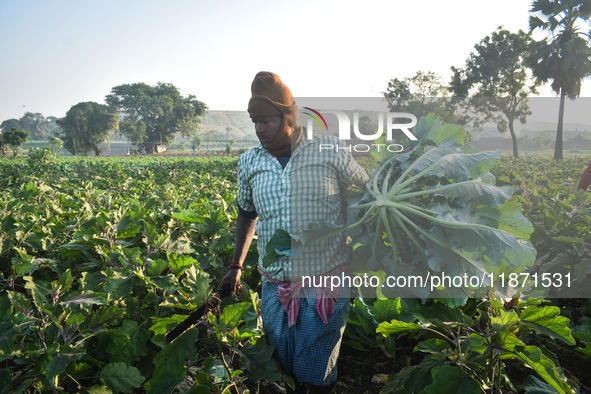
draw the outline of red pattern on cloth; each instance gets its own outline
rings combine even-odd
[[[587,190],[587,189],[591,183],[591,161],[588,166],[582,175],[582,176],[578,185],[577,189],[580,189]]]

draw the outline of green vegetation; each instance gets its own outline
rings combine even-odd
[[[28,137],[28,132],[24,130],[19,130],[15,128],[11,128],[11,129],[0,134],[0,143],[2,150],[3,156],[6,157],[5,146],[9,146],[13,152],[13,157],[16,157],[19,151],[21,146],[25,143]]]
[[[105,101],[111,106],[115,107],[124,117],[120,124],[120,130],[130,142],[141,147],[148,153],[154,153],[155,144],[163,144],[168,147],[174,140],[177,134],[187,137],[195,134],[201,117],[205,114],[207,108],[206,104],[198,100],[193,95],[181,96],[178,88],[171,84],[161,82],[154,86],[150,86],[144,83],[140,83],[121,85],[112,88],[111,94],[106,96]]]
[[[272,349],[267,346],[257,316],[260,306],[256,246],[252,245],[243,278],[246,289],[240,300],[229,298],[223,301],[221,315],[210,315],[169,345],[163,336],[208,298],[226,270],[233,254],[236,187],[236,158],[56,158],[47,152],[31,153],[29,159],[0,160],[0,209],[2,216],[0,239],[1,288],[0,293],[0,392],[130,392],[136,389],[154,393],[172,392],[175,387],[187,387],[186,378],[192,378],[194,392],[220,393],[246,387],[255,393],[259,380],[289,381],[269,359]],[[433,389],[444,381],[453,389],[462,385],[483,392],[518,391],[546,385],[561,393],[591,384],[585,368],[573,369],[566,361],[574,356],[591,363],[590,304],[585,299],[556,300],[549,306],[539,297],[506,304],[491,295],[466,300],[432,299],[422,304],[414,299],[353,299],[343,346],[362,352],[378,350],[388,357],[380,371],[391,374],[383,392],[409,392],[408,386]],[[574,272],[575,287],[584,288],[591,275],[591,195],[574,189],[590,157],[568,156],[559,164],[546,157],[531,156],[517,159],[503,156],[491,171],[500,186],[513,186],[516,192],[509,201],[522,204],[524,216],[534,225],[530,240],[539,254],[529,272]],[[405,365],[406,349],[415,349],[414,362]]]
[[[502,133],[509,130],[512,140],[514,157],[518,157],[517,137],[514,128],[514,122],[518,120],[525,125],[527,116],[532,115],[528,103],[528,95],[536,93],[536,88],[539,83],[529,81],[525,59],[531,45],[531,38],[522,31],[512,33],[499,27],[495,32],[481,40],[479,44],[475,44],[475,50],[466,61],[465,69],[458,69],[451,67],[454,74],[450,88],[455,96],[466,97],[471,94],[470,98],[466,104],[476,116],[472,118],[474,126],[479,127],[481,123],[489,121],[496,123],[498,130]]]
[[[117,131],[119,127],[119,120],[116,114],[116,108],[92,102],[82,102],[71,107],[68,111],[65,117],[57,120],[57,124],[62,128],[58,135],[63,142],[63,146],[73,155],[86,155],[89,151],[93,150],[96,156],[101,156],[103,151],[99,148],[99,144],[104,142],[111,131]]]
[[[217,392],[241,373],[227,373],[215,352],[204,363],[193,344],[200,334],[199,328],[191,329],[169,346],[164,343],[163,334],[183,319],[183,313],[202,304],[231,259],[233,236],[231,227],[237,212],[231,204],[235,197],[235,159],[165,160],[127,159],[96,160],[64,158],[51,162],[5,160],[0,163],[2,224],[0,262],[2,274],[0,338],[0,357],[4,363],[0,376],[2,392],[39,390],[75,392],[81,389],[126,392],[140,386],[153,393],[168,393],[185,378],[188,368],[197,376],[209,373],[202,382]],[[221,316],[206,323],[210,328],[219,327],[218,334],[224,345],[241,352],[241,358],[256,374],[257,352],[269,352],[263,344],[256,317],[257,299],[254,292],[252,301],[225,307]],[[268,365],[266,360],[260,376],[271,378]],[[229,364],[236,353],[225,350]],[[248,327],[236,328],[244,320]],[[185,366],[187,360],[196,362]]]
[[[29,137],[34,140],[41,140],[49,138],[55,134],[59,128],[56,122],[57,118],[50,116],[46,118],[40,113],[27,112],[19,119],[8,119],[3,121],[0,125],[0,130],[7,131],[13,128],[26,131],[29,133]]]
[[[232,147],[236,141],[234,140],[236,139],[230,139],[228,143],[226,145],[226,154],[227,152],[228,156],[231,156],[232,151]]]
[[[191,141],[193,150],[201,151],[200,150],[200,149],[202,142],[202,137],[198,136],[195,136]]]

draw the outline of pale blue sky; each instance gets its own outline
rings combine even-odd
[[[412,76],[417,70],[432,70],[447,83],[451,75],[450,66],[462,67],[474,44],[501,25],[510,30],[526,29],[531,0],[499,0],[492,2],[469,0],[378,1],[306,0],[294,2],[263,1],[141,0],[64,1],[0,0],[0,120],[18,118],[27,111],[62,117],[71,106],[83,101],[102,102],[113,86],[140,81],[153,85],[160,81],[175,84],[183,95],[194,94],[212,110],[245,110],[250,94],[250,84],[256,72],[263,70],[276,72],[291,89],[295,96],[379,96],[391,78]]]

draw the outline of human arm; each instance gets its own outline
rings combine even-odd
[[[252,241],[255,231],[255,225],[258,218],[250,218],[239,212],[236,222],[236,237],[234,253],[232,263],[233,267],[235,265],[242,267]],[[240,289],[241,268],[230,268],[229,272],[221,280],[219,287],[221,287],[226,284],[230,284],[231,294],[233,294]]]

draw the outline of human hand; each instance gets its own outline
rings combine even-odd
[[[218,287],[219,288],[223,287],[225,284],[229,284],[231,292],[231,296],[241,289],[240,281],[241,275],[241,269],[231,268],[227,274],[223,277]]]

